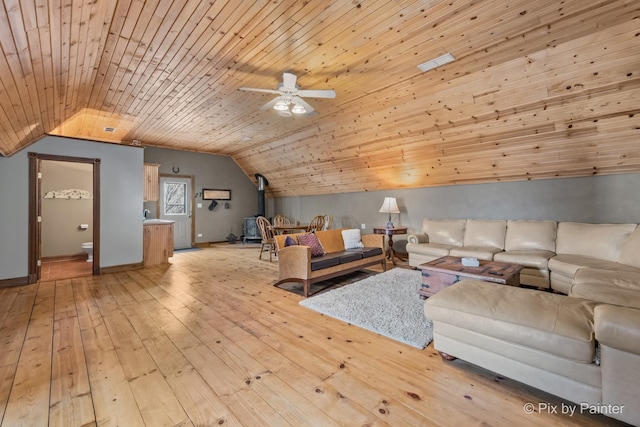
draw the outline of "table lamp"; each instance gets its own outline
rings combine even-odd
[[[396,197],[386,197],[379,212],[384,213],[388,213],[389,215],[388,219],[387,228],[388,229],[394,228],[394,225],[391,220],[391,213],[400,213],[396,201]]]

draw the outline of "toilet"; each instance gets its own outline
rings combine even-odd
[[[93,242],[86,242],[81,245],[82,250],[88,254],[87,262],[93,262]]]

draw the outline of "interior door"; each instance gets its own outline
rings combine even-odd
[[[192,244],[191,239],[192,218],[191,193],[191,178],[181,177],[160,177],[160,219],[170,220],[174,221],[174,249],[190,248]]]

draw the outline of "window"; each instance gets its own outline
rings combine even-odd
[[[187,199],[186,195],[187,187],[186,183],[166,181],[164,185],[164,215],[183,215],[187,214]]]

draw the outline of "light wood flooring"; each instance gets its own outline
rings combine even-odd
[[[0,418],[2,426],[184,426],[240,425],[245,426],[377,426],[488,426],[575,426],[620,425],[611,419],[600,416],[550,414],[545,412],[526,415],[523,409],[526,402],[561,404],[559,399],[461,361],[443,362],[431,346],[421,351],[299,306],[300,295],[271,286],[277,275],[277,262],[259,261],[257,248],[237,249],[222,245],[174,255],[170,265],[120,273],[43,282],[26,286],[0,289]]]
[[[43,261],[41,268],[41,280],[44,281],[56,280],[70,278],[74,278],[92,275],[93,263],[91,262],[87,262],[86,259],[75,259],[71,260],[61,260]]]

